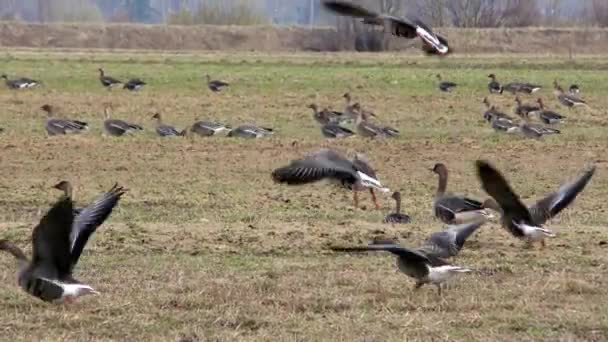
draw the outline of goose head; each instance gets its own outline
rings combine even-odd
[[[399,201],[401,200],[401,195],[399,191],[395,191],[391,196],[394,200]]]
[[[348,102],[346,103],[350,103],[352,99],[351,95],[349,94],[351,93],[346,92],[348,93],[343,94],[343,98]]]
[[[318,110],[318,106],[315,104],[311,104],[306,107],[309,108],[315,111],[316,113]]]
[[[0,77],[3,79],[8,80],[8,76],[6,74],[2,74]]]
[[[487,76],[487,77],[494,81],[496,80],[496,75],[492,73]]]
[[[63,191],[64,193],[67,197],[71,197],[72,195],[72,186],[70,182],[68,181],[63,180],[53,186],[52,187],[52,188]]]
[[[53,116],[54,112],[54,107],[52,105],[46,104],[40,107],[40,109],[47,113],[47,114],[49,117]]]
[[[157,113],[154,114],[151,118],[151,119],[156,120],[160,122],[162,119],[161,114],[157,112]]]
[[[441,176],[447,175],[448,171],[446,165],[442,163],[436,163],[432,169],[430,170],[433,172]]]
[[[104,75],[104,70],[102,68],[98,68],[98,70],[100,74],[101,77],[105,76]]]

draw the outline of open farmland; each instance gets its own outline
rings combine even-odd
[[[394,54],[289,54],[221,53],[189,54],[39,50],[19,50],[1,55],[2,73],[41,79],[45,86],[29,91],[0,90],[0,128],[1,199],[0,236],[29,247],[30,231],[59,194],[49,187],[63,178],[74,182],[76,201],[83,205],[116,182],[131,189],[88,245],[75,276],[96,288],[103,295],[83,298],[73,306],[52,306],[27,295],[16,286],[14,260],[6,254],[0,255],[1,340],[159,340],[420,341],[443,340],[479,341],[576,340],[605,341],[608,337],[608,213],[605,203],[608,192],[608,62],[604,56],[582,56],[573,61],[562,57],[509,55],[457,56],[441,59]],[[455,263],[493,271],[459,277],[440,298],[432,285],[413,292],[413,281],[396,270],[392,255],[338,255],[327,250],[331,245],[362,245],[377,237],[398,238],[403,245],[416,246],[430,233],[445,226],[432,216],[431,205],[437,177],[428,170],[437,162],[445,162],[451,171],[448,189],[483,198],[473,165],[477,158],[489,159],[503,171],[523,198],[529,201],[548,193],[592,162],[598,166],[597,174],[576,202],[548,225],[558,233],[545,250],[527,249],[495,223],[484,226],[467,244]],[[365,209],[354,210],[349,192],[319,184],[295,189],[273,184],[270,171],[319,147],[334,147],[351,155],[356,151],[366,153],[384,185],[403,191],[405,212],[412,216],[412,224],[394,227],[380,223],[394,203],[382,197],[383,211],[375,211],[367,194],[361,196]],[[549,107],[560,110],[569,118],[560,127],[562,134],[538,141],[497,134],[481,119],[488,74],[494,72],[503,81],[520,79],[545,85],[540,93]],[[323,139],[307,105],[313,102],[341,110],[346,90],[384,122],[400,129],[401,137],[394,140],[366,140],[359,137],[330,141]],[[218,120],[230,124],[253,123],[276,128],[274,137],[252,141],[222,137],[161,139],[154,134],[153,112],[162,112],[165,121],[182,129],[197,118]],[[89,122],[93,129],[83,135],[47,138],[44,131],[45,114],[38,108],[46,103],[56,105],[65,116]],[[141,123],[148,129],[142,134],[124,138],[102,137],[102,114],[105,103],[114,105],[114,117]],[[561,109],[550,90],[553,79],[579,84],[592,109]],[[150,85],[139,93],[103,89],[97,79],[99,66],[115,78],[141,77]],[[205,88],[202,77],[207,73],[233,84],[227,91],[215,94]],[[434,77],[437,72],[460,85],[453,94],[438,93]],[[505,110],[512,108],[514,97],[493,95],[489,98]]]

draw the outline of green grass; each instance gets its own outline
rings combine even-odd
[[[302,340],[306,341],[339,340],[477,340],[481,341],[608,340],[607,265],[608,217],[604,207],[608,178],[603,174],[608,158],[606,59],[602,56],[583,56],[576,60],[543,56],[456,56],[442,60],[392,54],[184,53],[18,50],[0,56],[5,74],[42,79],[44,86],[31,91],[14,92],[1,87],[0,138],[0,191],[0,236],[28,247],[32,228],[59,194],[49,187],[62,178],[74,182],[76,200],[83,205],[117,181],[130,189],[112,216],[90,242],[76,276],[103,293],[99,297],[85,298],[72,307],[48,305],[26,295],[16,286],[14,262],[6,255],[0,256],[2,340]],[[531,201],[555,189],[591,162],[599,166],[593,181],[576,202],[548,225],[559,234],[544,250],[529,250],[493,223],[486,226],[469,242],[455,263],[496,272],[492,276],[473,275],[460,278],[440,298],[431,286],[413,292],[413,282],[395,270],[393,258],[383,255],[346,256],[329,253],[330,245],[361,245],[376,237],[396,238],[412,247],[443,226],[431,216],[431,202],[437,181],[429,169],[437,162],[445,162],[450,170],[449,189],[483,198],[472,162],[480,157],[493,161],[506,175],[525,201]],[[366,152],[384,184],[402,191],[405,211],[414,218],[411,225],[394,227],[380,223],[393,204],[384,197],[382,211],[374,211],[366,193],[361,196],[365,210],[352,208],[349,192],[320,185],[292,188],[272,184],[271,170],[320,147],[334,147],[352,155],[355,151]],[[496,73],[501,81],[524,80],[545,85],[540,94],[548,105],[568,116],[561,135],[534,142],[496,133],[481,119],[488,73]],[[312,102],[342,110],[342,94],[348,91],[382,121],[402,130],[400,139],[373,142],[358,138],[336,141],[324,141],[307,105]],[[253,141],[232,140],[227,137],[163,139],[154,136],[153,112],[162,112],[166,122],[183,128],[196,118],[217,120],[234,125],[252,123],[274,127],[278,134],[268,139]],[[38,108],[46,102],[58,106],[62,115],[90,122],[92,129],[84,135],[48,138],[44,132],[44,115]],[[105,102],[114,105],[114,117],[139,122],[148,129],[142,134],[121,139],[102,136],[102,114]],[[566,85],[578,83],[592,109],[570,111],[560,108],[549,87],[556,77]],[[150,85],[137,94],[103,90],[97,79],[99,66],[117,78],[141,77]],[[233,84],[227,91],[216,95],[207,90],[203,81],[206,73]],[[435,73],[460,85],[453,95],[436,91]],[[509,96],[490,96],[490,101],[510,112],[514,100]]]

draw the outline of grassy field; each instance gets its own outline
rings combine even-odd
[[[608,240],[606,200],[608,181],[605,170],[608,159],[608,63],[604,56],[584,56],[576,60],[542,56],[457,56],[442,60],[397,55],[212,53],[192,54],[22,50],[1,54],[2,71],[12,76],[27,76],[44,80],[44,87],[19,93],[0,88],[0,126],[6,129],[0,136],[0,191],[0,238],[8,238],[29,249],[30,231],[59,194],[49,188],[62,178],[74,182],[76,200],[83,205],[117,181],[130,189],[109,221],[99,230],[86,249],[76,276],[102,292],[102,296],[85,298],[71,307],[48,305],[28,296],[16,286],[14,261],[7,254],[0,255],[0,340],[299,341],[563,341],[608,339]],[[412,291],[413,281],[397,271],[391,255],[338,255],[327,250],[330,245],[362,245],[377,237],[397,238],[404,245],[415,246],[443,225],[432,216],[431,202],[437,183],[429,169],[437,162],[445,162],[451,171],[448,188],[483,198],[473,163],[480,157],[497,164],[526,202],[540,197],[580,172],[584,166],[594,162],[599,169],[589,186],[573,205],[548,225],[558,233],[545,250],[527,249],[494,223],[486,225],[469,242],[455,262],[493,274],[462,276],[440,298],[432,286]],[[272,183],[271,170],[320,147],[334,147],[350,155],[365,152],[387,187],[403,191],[405,211],[413,217],[413,224],[393,227],[380,222],[394,204],[382,197],[383,210],[375,211],[367,194],[362,196],[363,209],[353,209],[349,192],[320,185],[289,189]],[[481,118],[488,74],[492,71],[503,81],[521,79],[546,85],[540,94],[551,108],[561,110],[568,118],[560,135],[537,141],[496,134]],[[307,105],[313,102],[342,110],[345,91],[403,133],[399,139],[379,141],[354,138],[335,142],[323,139]],[[159,110],[167,122],[184,128],[197,118],[218,120],[234,125],[251,122],[276,128],[276,136],[258,141],[234,140],[226,137],[161,139],[155,136],[151,116]],[[48,138],[44,131],[45,114],[38,109],[45,103],[56,105],[65,116],[90,122],[92,129],[84,135]],[[148,131],[125,139],[102,136],[102,114],[105,103],[114,105],[114,116],[143,124]],[[559,107],[549,87],[554,79],[579,84],[592,109],[569,111]],[[103,90],[97,79],[99,66],[115,78],[141,77],[151,85],[139,93]],[[234,84],[228,91],[214,95],[202,85],[206,73]],[[434,76],[437,72],[460,85],[455,94],[438,93]],[[504,110],[512,109],[512,96],[489,97]]]

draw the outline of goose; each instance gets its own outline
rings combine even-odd
[[[349,129],[341,126],[339,124],[335,123],[329,123],[321,126],[321,131],[324,137],[329,138],[343,138],[353,136],[355,133]]]
[[[432,233],[423,245],[423,246],[417,249],[425,254],[440,258],[445,258],[456,257],[462,249],[467,239],[479,229],[486,221],[483,219],[463,224],[449,226],[444,230]]]
[[[518,124],[514,122],[515,121],[509,119],[496,117],[492,117],[490,121],[490,124],[492,128],[496,131],[501,132],[508,132],[513,129],[513,128],[518,126]]]
[[[267,137],[274,134],[274,130],[272,128],[260,127],[253,125],[246,124],[248,125],[242,125],[236,128],[229,131],[228,137],[237,137],[250,139]]]
[[[507,130],[507,133],[520,135],[526,138],[539,139],[546,135],[561,134],[560,130],[535,124],[529,123],[524,120],[517,125]]]
[[[501,88],[501,94],[503,91],[507,91],[513,94],[515,94],[519,92],[524,93],[531,94],[536,92],[543,88],[541,86],[529,83],[516,82],[512,82],[505,85]]]
[[[107,76],[102,68],[99,68],[98,70],[100,74],[99,79],[102,85],[108,89],[110,89],[114,87],[122,84],[122,82],[121,81],[110,76]]]
[[[69,304],[75,302],[81,296],[100,294],[90,286],[82,283],[73,277],[73,271],[89,238],[110,213],[122,195],[126,190],[116,186],[75,216],[71,195],[63,195],[46,214],[34,229],[32,237],[33,256],[31,261],[21,249],[8,240],[0,240],[0,249],[14,256],[18,263],[18,284],[27,293],[44,301],[59,304]]]
[[[513,117],[510,116],[498,110],[495,105],[492,105],[489,101],[487,97],[483,99],[483,102],[487,109],[484,113],[483,118],[487,121],[491,123],[493,119],[506,119],[512,121],[513,121]]]
[[[83,131],[88,130],[88,124],[85,122],[77,120],[55,118],[55,111],[54,107],[48,104],[42,105],[41,109],[47,113],[47,119],[46,123],[45,128],[47,132],[50,136],[59,135],[64,135],[70,133],[78,133]]]
[[[487,200],[483,203],[477,200],[469,198],[463,195],[446,192],[448,177],[448,170],[445,164],[438,163],[430,170],[438,175],[438,187],[433,202],[433,208],[436,217],[446,224],[460,224],[483,219],[488,219],[494,216],[486,209],[495,209],[492,202]]]
[[[132,91],[137,91],[144,87],[147,83],[142,80],[138,78],[134,78],[129,80],[128,81],[128,82],[124,84],[123,89],[126,89]]]
[[[12,80],[9,80],[7,75],[5,74],[4,74],[0,77],[5,80],[5,83],[9,89],[23,89],[32,88],[39,85],[40,83],[39,81],[24,77]]]
[[[569,93],[573,95],[578,95],[580,92],[580,87],[576,84],[571,84],[569,88]]]
[[[465,273],[472,272],[472,270],[461,266],[452,265],[440,258],[428,255],[423,252],[394,244],[371,244],[371,245],[360,247],[332,247],[331,249],[336,252],[354,252],[377,251],[385,251],[394,254],[397,258],[397,266],[399,270],[408,276],[416,280],[414,289],[416,290],[427,284],[432,284],[436,286],[438,290],[438,294],[441,295],[442,287],[443,283],[460,274]]]
[[[559,102],[563,105],[569,108],[580,106],[584,106],[589,107],[589,105],[583,100],[574,95],[565,93],[561,86],[558,83],[556,79],[554,82],[554,93]]]
[[[230,86],[229,85],[229,83],[219,80],[212,80],[210,76],[206,74],[207,85],[210,90],[214,92],[218,92],[222,90],[222,88]]]
[[[548,220],[554,217],[571,204],[590,181],[595,172],[595,166],[589,167],[577,178],[560,186],[557,191],[551,193],[537,201],[532,206],[526,207],[508,183],[505,177],[493,166],[489,162],[479,159],[476,163],[477,172],[483,188],[500,206],[502,226],[510,232],[515,237],[526,240],[531,247],[533,242],[539,241],[542,247],[546,246],[543,238],[556,236],[551,230],[542,227]]]
[[[187,131],[187,129],[182,130],[181,132],[179,131],[174,127],[163,123],[162,117],[160,113],[155,113],[152,117],[152,119],[156,120],[156,132],[159,136],[163,137],[176,136],[182,136],[186,135]]]
[[[371,134],[371,131],[374,130],[378,132],[379,136],[394,138],[400,136],[400,131],[390,126],[382,125],[375,125],[369,122],[368,120],[370,116],[377,117],[373,112],[367,111],[362,108],[358,102],[353,105],[353,110],[356,119],[360,115],[362,128],[369,131],[368,134]],[[357,120],[354,122],[357,123]]]
[[[515,98],[516,105],[515,110],[515,114],[523,118],[528,116],[529,114],[540,110],[542,108],[541,107],[533,105],[527,104],[523,104],[521,100],[517,95]]]
[[[316,104],[311,104],[307,107],[313,110],[313,116],[314,120],[318,122],[319,124],[324,125],[330,123],[340,123],[343,113],[327,110],[329,109],[324,109],[320,111]]]
[[[447,81],[443,81],[442,78],[441,74],[437,74],[436,76],[438,80],[438,87],[440,91],[445,92],[450,92],[455,88],[457,87],[457,84],[453,82]]]
[[[385,135],[382,128],[368,121],[368,114],[364,112],[357,111],[357,117],[355,123],[358,134],[364,137],[370,138],[381,137]],[[355,103],[355,108],[359,110],[359,105]]]
[[[500,83],[497,81],[496,76],[496,75],[492,73],[493,74],[489,74],[487,77],[491,79],[491,80],[488,85],[488,89],[490,93],[500,93],[502,92],[502,88]]]
[[[534,111],[529,114],[536,117],[541,121],[546,124],[554,124],[559,123],[566,118],[562,115],[554,111],[546,110],[542,98],[538,98],[537,103],[539,104],[540,110]]]
[[[340,123],[347,123],[351,124],[356,121],[356,117],[357,115],[355,107],[354,109],[354,104],[351,104],[352,100],[350,93],[345,93],[343,96],[346,102],[345,109],[343,113],[337,112],[334,113],[338,116],[336,120]]]
[[[405,224],[410,223],[411,219],[409,215],[401,213],[401,195],[399,191],[395,191],[391,196],[396,202],[395,212],[388,214],[384,219],[383,223],[400,224]]]
[[[418,17],[411,15],[404,17],[397,17],[390,15],[376,13],[360,6],[344,1],[334,1],[324,0],[322,6],[338,15],[354,17],[363,19],[363,23],[369,25],[382,26],[389,29],[392,35],[409,39],[420,37],[423,43],[423,51],[429,54],[442,56],[451,52],[446,38],[436,34],[431,28]]]
[[[105,116],[104,125],[104,129],[107,134],[118,137],[126,134],[131,133],[138,131],[143,131],[143,127],[139,125],[127,122],[127,121],[116,119],[111,119],[111,111],[110,107],[104,107],[104,118]]]
[[[229,131],[230,127],[226,125],[216,122],[208,121],[202,120],[204,121],[197,121],[191,126],[190,131],[201,136],[207,137],[215,135],[224,131]]]
[[[326,179],[334,181],[353,192],[353,199],[355,208],[359,208],[358,197],[358,192],[367,188],[370,192],[374,203],[377,209],[380,208],[373,189],[377,189],[384,193],[388,193],[389,189],[383,187],[377,177],[376,173],[362,155],[356,155],[352,161],[346,158],[336,151],[329,149],[321,149],[310,154],[302,159],[292,161],[289,165],[275,169],[272,173],[272,177],[275,182],[290,185],[299,185],[312,183]]]

